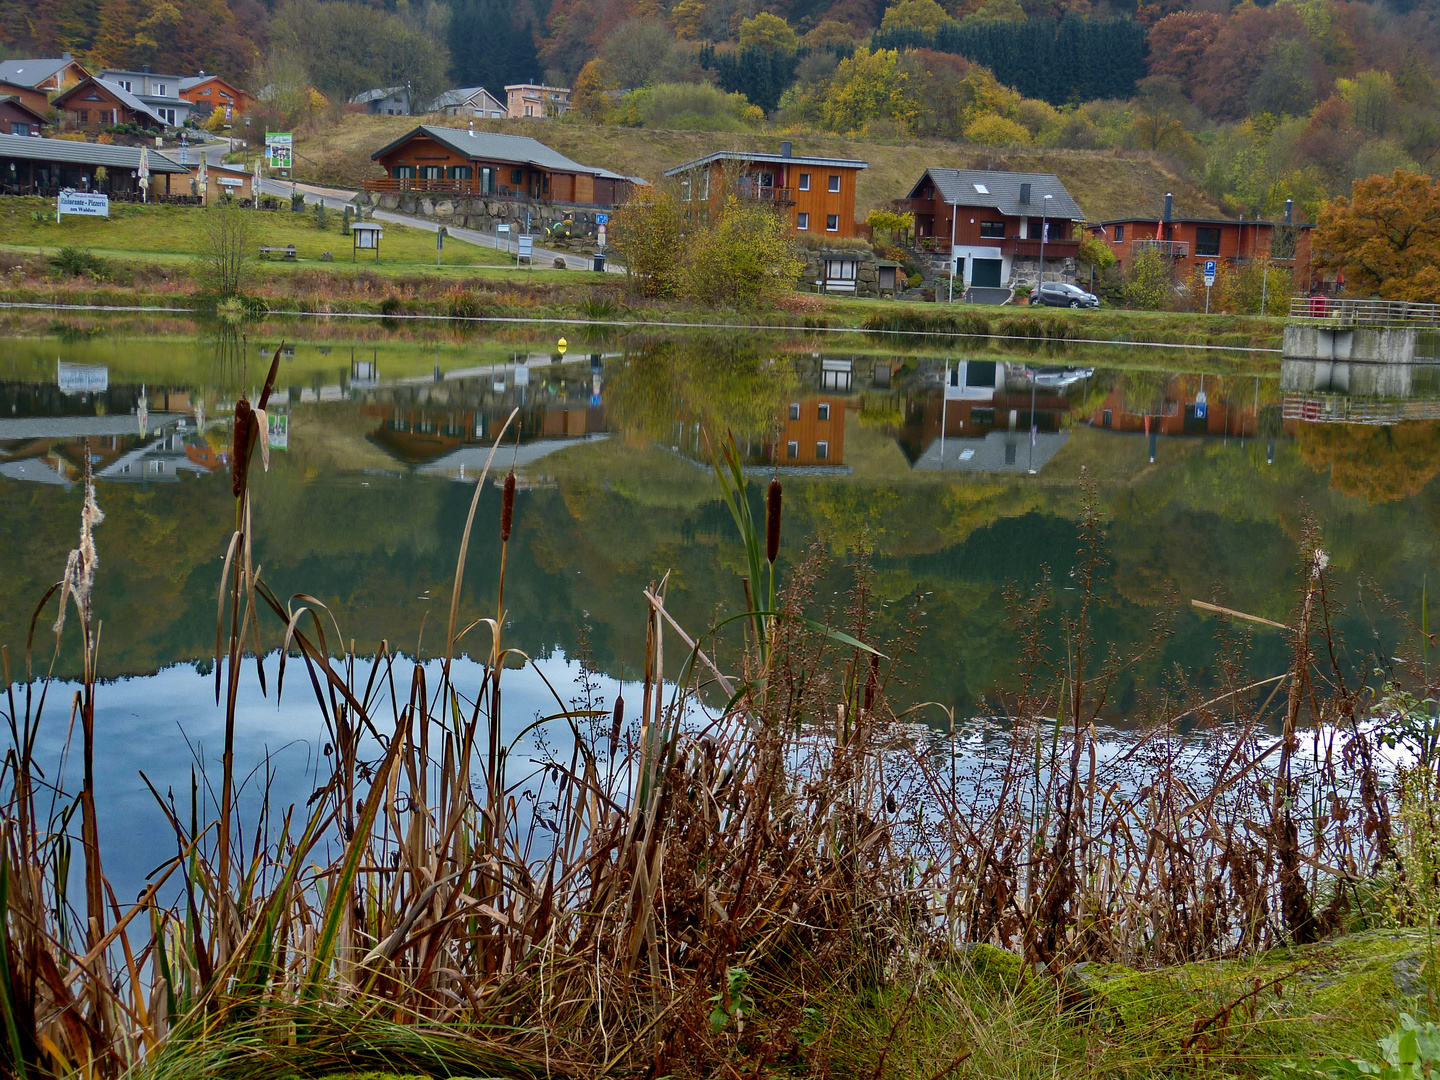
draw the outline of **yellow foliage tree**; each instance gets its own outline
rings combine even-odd
[[[703,23],[707,5],[705,0],[680,0],[671,11],[671,17],[674,21],[677,37],[684,40],[699,40],[703,35]]]
[[[999,146],[1028,144],[1032,141],[1030,133],[1023,125],[997,114],[991,113],[980,116],[967,125],[964,135],[968,141],[984,145]]]
[[[739,25],[738,40],[740,49],[755,48],[789,54],[795,53],[799,46],[799,38],[785,20],[769,12],[762,12],[752,17],[745,19]]]
[[[856,131],[872,120],[887,119],[911,125],[920,110],[912,94],[908,76],[900,67],[897,50],[878,50],[873,52],[861,46],[850,59],[840,61],[830,86],[830,92],[823,105],[824,119],[831,130],[842,132]]]
[[[618,89],[618,85],[609,75],[602,60],[597,57],[589,61],[583,66],[573,82],[571,102],[572,107],[591,120],[602,120],[613,108],[607,91]]]
[[[902,0],[885,11],[881,28],[884,31],[906,28],[932,33],[951,20],[943,7],[934,0]]]

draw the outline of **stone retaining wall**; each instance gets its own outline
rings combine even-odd
[[[579,234],[593,236],[596,225],[596,208],[562,203],[524,202],[499,198],[438,196],[415,193],[375,193],[362,190],[356,200],[362,208],[397,212],[429,219],[448,226],[493,232],[497,223],[523,227],[527,210],[530,216],[532,234],[538,234],[557,222],[571,220]]]

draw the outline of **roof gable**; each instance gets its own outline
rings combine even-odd
[[[1084,220],[1084,213],[1057,177],[1048,173],[1026,173],[995,170],[972,170],[929,168],[911,189],[908,197],[916,198],[928,178],[941,200],[952,205],[993,208],[1010,217],[1045,216],[1058,219]],[[1021,203],[1022,183],[1030,186],[1030,202]]]
[[[418,127],[372,154],[373,161],[419,136],[426,136],[467,158],[511,162],[530,165],[552,171],[600,175],[606,171],[577,163],[531,137],[473,131],[427,124]]]

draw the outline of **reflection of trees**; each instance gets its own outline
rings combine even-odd
[[[1131,369],[1125,371],[1121,379],[1124,395],[1124,407],[1127,413],[1138,415],[1145,414],[1158,414],[1171,375],[1163,370]]]
[[[224,397],[230,397],[244,389],[246,339],[236,325],[218,320],[207,325],[202,339],[212,384]]]
[[[699,424],[717,436],[732,430],[738,439],[765,437],[797,384],[789,362],[714,336],[648,344],[628,352],[623,362],[606,366],[607,418],[632,445],[672,444],[676,422]]]
[[[1302,458],[1316,471],[1329,471],[1331,489],[1374,503],[1392,501],[1418,494],[1440,470],[1440,422],[1413,422],[1394,426],[1323,424],[1304,424],[1299,428],[1298,441]]]

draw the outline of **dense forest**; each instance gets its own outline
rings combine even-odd
[[[1440,37],[1431,0],[1279,0],[1264,6],[1220,0],[774,0],[165,0],[0,0],[0,48],[13,57],[69,51],[92,64],[222,72],[259,91],[288,124],[328,123],[355,93],[376,86],[408,86],[421,106],[450,85],[490,87],[538,79],[575,88],[573,122],[715,130],[830,131],[876,139],[936,137],[973,145],[1146,150],[1168,159],[1236,213],[1270,214],[1292,196],[1308,215],[1359,178],[1400,169],[1431,173],[1440,150]]]

